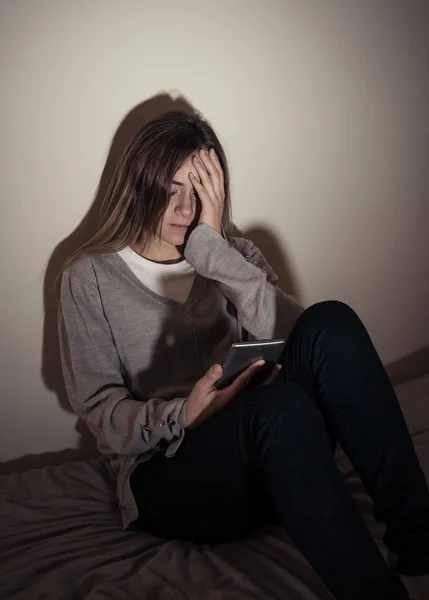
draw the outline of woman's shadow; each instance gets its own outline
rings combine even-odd
[[[301,303],[302,299],[300,295],[298,280],[287,257],[284,252],[282,241],[275,236],[272,231],[265,227],[261,227],[255,226],[242,231],[238,230],[235,226],[234,236],[243,237],[251,240],[262,253],[278,278],[277,285],[287,294],[292,296]]]
[[[83,244],[96,230],[101,206],[109,185],[117,161],[130,138],[146,123],[170,110],[180,110],[191,113],[196,111],[184,97],[173,98],[168,94],[159,94],[137,105],[126,115],[114,135],[93,203],[81,222],[72,233],[55,248],[48,262],[44,280],[44,325],[42,359],[42,377],[48,389],[54,391],[61,407],[68,412],[72,412],[67,397],[62,376],[57,325],[59,297],[57,279],[62,266],[69,255]],[[281,246],[268,230],[256,228],[246,232],[245,236],[252,240],[262,251],[279,276],[281,285],[287,293],[296,294],[296,285],[281,251]],[[77,449],[69,449],[44,456],[46,464],[89,457],[98,455],[94,437],[89,431],[83,421],[79,420],[75,426],[79,437]],[[13,462],[22,467],[42,466],[43,460],[39,461],[36,457],[24,457]]]

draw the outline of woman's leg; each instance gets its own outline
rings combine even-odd
[[[376,519],[385,523],[387,527],[385,541],[388,547],[399,556],[398,568],[403,574],[414,575],[429,573],[429,495],[424,475],[421,469],[403,416],[393,388],[364,326],[354,312],[347,306],[339,302],[324,302],[311,307],[301,315],[288,341],[283,360],[284,366],[282,378],[299,383],[320,409],[330,435],[337,440],[354,465],[374,502]]]
[[[232,540],[247,534],[257,510],[254,492],[250,452],[244,443],[239,441],[241,424],[237,414],[232,414],[231,405],[216,413],[195,429],[187,431],[184,440],[173,458],[166,458],[164,449],[157,452],[149,461],[139,464],[131,476],[131,488],[139,510],[139,520],[133,524],[133,528],[138,528],[168,539],[184,539],[202,543],[218,543]]]
[[[164,537],[184,538],[213,542],[222,541],[245,534],[254,521],[255,511],[253,496],[257,485],[264,480],[272,502],[288,533],[338,600],[404,600],[408,597],[398,576],[386,565],[341,477],[336,465],[321,414],[300,386],[279,382],[270,386],[253,388],[242,393],[224,409],[187,434],[181,447],[174,458],[168,460],[161,451],[148,462],[139,466],[133,475],[131,485],[138,504],[142,528]]]

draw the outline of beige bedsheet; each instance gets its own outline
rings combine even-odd
[[[123,532],[116,503],[113,476],[106,458],[101,458],[0,477],[0,598],[15,600],[197,600],[263,599],[272,600],[318,600],[332,598],[309,566],[289,542],[281,528],[266,529],[238,542],[212,546],[178,542],[167,542],[139,532]],[[399,386],[398,393],[423,467],[429,476],[429,377]],[[371,516],[371,503],[346,459],[339,455],[339,464],[372,532],[381,548],[382,527],[374,522]],[[422,593],[421,600],[429,598]]]

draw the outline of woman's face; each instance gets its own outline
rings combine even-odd
[[[144,256],[153,260],[162,261],[178,259],[181,256],[180,247],[184,245],[185,239],[191,230],[197,224],[200,210],[199,205],[199,201],[188,175],[192,173],[199,179],[198,173],[192,163],[192,154],[182,165],[174,176],[170,190],[170,198],[168,206],[164,214],[161,224],[159,240],[149,245],[144,252]]]

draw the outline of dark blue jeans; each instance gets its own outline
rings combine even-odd
[[[340,302],[325,302],[310,307],[299,319],[288,341],[282,360],[284,366],[280,380],[271,386],[251,388],[243,392],[224,409],[187,434],[175,458],[167,459],[162,451],[136,469],[131,478],[131,486],[139,508],[139,521],[135,525],[163,537],[216,543],[241,536],[271,516],[280,520],[289,535],[338,600],[400,600],[408,597],[397,574],[387,566],[377,548],[344,482],[333,457],[333,448],[338,442],[351,460],[374,501],[376,518],[387,524],[385,542],[399,557],[399,569],[408,574],[429,573],[429,493],[401,411],[393,389],[365,328],[352,310]]]

